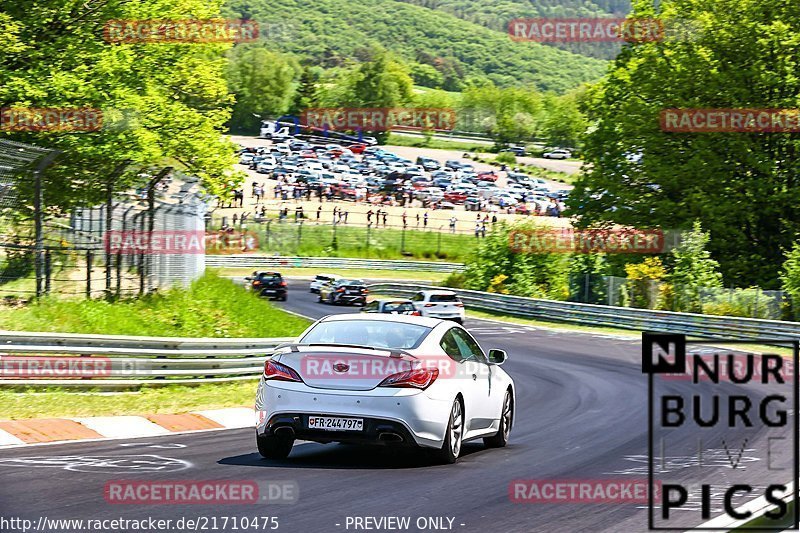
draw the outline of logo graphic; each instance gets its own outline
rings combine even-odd
[[[789,504],[798,498],[797,483],[790,489],[790,482],[798,478],[798,380],[795,371],[800,341],[762,339],[757,341],[729,340],[688,341],[683,334],[642,333],[642,370],[648,377],[648,453],[647,457],[649,529],[671,531],[735,529],[739,531],[783,531],[798,523],[800,509]],[[749,344],[762,348],[776,346],[791,347],[791,357],[774,353],[755,354],[745,348]],[[613,472],[619,474],[643,474],[640,466]],[[661,500],[657,502],[652,496],[653,487],[660,487]],[[722,526],[719,516],[724,516],[727,522]],[[749,524],[757,516],[758,522]]]
[[[508,26],[508,31],[512,39],[516,41],[529,41],[543,43],[601,42],[649,42],[660,41],[664,39],[664,26],[661,20],[646,18],[532,18],[530,19],[513,19]]]
[[[453,130],[456,125],[456,114],[453,109],[445,108],[313,108],[302,111],[299,121],[307,127],[325,130],[346,130],[387,131],[397,128],[424,130]]]
[[[335,371],[341,373],[343,373],[348,371],[350,367],[348,364],[342,363],[337,363],[333,365],[334,372]]]

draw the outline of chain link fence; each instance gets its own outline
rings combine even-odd
[[[204,259],[205,229],[208,199],[200,194],[198,179],[174,172],[172,168],[140,170],[134,182],[142,185],[134,190],[115,191],[112,186],[129,165],[122,165],[107,178],[107,202],[102,205],[76,208],[70,214],[51,210],[43,203],[42,173],[59,156],[56,151],[0,139],[0,298],[8,305],[25,302],[33,298],[46,295],[119,298],[128,295],[142,294],[173,286],[185,286],[201,275],[205,267]],[[166,249],[160,243],[171,236],[173,241],[193,236],[201,244],[191,249],[185,246]]]

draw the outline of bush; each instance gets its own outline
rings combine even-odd
[[[702,304],[702,314],[744,317],[768,319],[777,317],[780,313],[780,301],[776,307],[777,309],[774,313],[771,304],[775,302],[759,288],[752,287],[745,289],[722,289],[714,291],[710,296],[713,300]]]
[[[516,159],[515,155],[511,152],[501,152],[496,156],[495,161],[499,163],[510,165],[516,164]]]
[[[466,275],[462,272],[452,272],[442,281],[442,285],[446,287],[460,289],[464,289],[466,280]]]

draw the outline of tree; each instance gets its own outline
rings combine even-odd
[[[318,77],[312,68],[308,66],[304,66],[298,82],[298,86],[295,93],[290,111],[291,114],[298,116],[305,110],[317,106],[318,91],[317,89]]]
[[[693,312],[702,312],[701,291],[706,290],[722,289],[722,277],[718,270],[720,265],[716,260],[712,259],[707,247],[709,243],[709,235],[703,231],[700,222],[696,220],[691,231],[683,234],[679,245],[671,251],[673,262],[672,272],[666,277],[672,287],[673,297],[671,309],[676,311]]]
[[[238,46],[233,51],[226,75],[231,92],[235,95],[236,102],[231,120],[231,129],[235,131],[252,132],[259,125],[259,119],[256,115],[265,115],[278,116],[288,112],[294,93],[294,82],[297,76],[301,74],[301,68],[296,60],[279,53],[270,51],[261,47]]]
[[[796,320],[800,317],[800,243],[796,242],[788,254],[781,273],[782,288],[788,294],[792,309],[793,318]]]
[[[626,46],[602,83],[590,89],[589,119],[593,130],[585,137],[586,174],[578,180],[569,204],[582,226],[610,222],[631,226],[685,229],[700,217],[710,235],[709,251],[719,262],[725,281],[776,289],[784,251],[790,248],[800,228],[800,189],[796,180],[800,172],[800,140],[796,135],[761,133],[674,133],[660,130],[660,112],[667,108],[797,108],[800,88],[800,12],[793,3],[780,0],[673,0],[661,3],[661,16],[667,28],[681,25],[689,30],[682,37]],[[634,2],[636,15],[655,16],[652,2]]]
[[[45,202],[51,209],[64,211],[75,205],[102,201],[108,175],[125,160],[137,166],[176,164],[201,178],[209,193],[219,191],[223,183],[232,179],[233,145],[223,138],[224,126],[229,116],[232,100],[223,81],[224,53],[232,45],[216,43],[168,44],[114,43],[103,40],[103,28],[110,19],[208,19],[220,16],[220,1],[189,0],[128,2],[121,0],[32,0],[24,2],[5,2],[0,17],[0,100],[4,107],[44,108],[94,108],[102,110],[103,122],[100,130],[76,132],[39,131],[35,132],[4,131],[0,133],[5,138],[61,150],[61,155],[45,177]],[[133,172],[118,181],[118,190],[133,184],[137,178]]]

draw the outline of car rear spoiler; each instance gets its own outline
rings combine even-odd
[[[391,357],[401,358],[403,356],[407,356],[416,359],[416,356],[405,350],[392,348],[387,348],[353,344],[325,343],[287,343],[276,346],[275,350],[286,348],[288,348],[293,352],[299,352],[301,348],[308,347],[322,347],[353,348],[377,351],[389,352]]]

